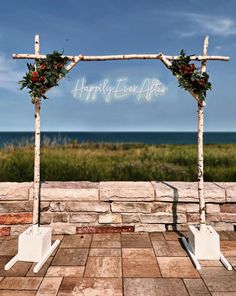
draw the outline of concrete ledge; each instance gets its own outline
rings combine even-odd
[[[29,191],[32,186],[32,183],[28,182],[24,183],[8,182],[0,182],[0,200],[9,200],[7,201],[14,200],[28,200],[29,198]]]
[[[188,225],[198,223],[199,215],[197,188],[197,182],[99,182],[55,182],[41,183],[41,204],[40,224],[45,225],[51,225],[54,234],[90,233],[144,231],[152,232],[170,230],[186,230]],[[33,182],[20,183],[2,182],[0,186],[0,236],[13,235],[18,234],[32,222]],[[236,226],[236,183],[216,182],[205,182],[206,214],[207,223],[211,224],[217,230],[235,230]]]
[[[149,182],[100,182],[99,190],[100,192],[100,200],[105,201],[154,201],[155,198],[154,189],[151,183]]]
[[[157,201],[169,201],[174,202],[172,201],[187,202],[198,202],[198,197],[197,182],[151,182],[154,187]],[[206,202],[219,203],[225,202],[226,198],[226,192],[225,188],[219,186],[211,182],[205,182],[204,187],[204,191]],[[236,191],[236,186],[235,189]]]

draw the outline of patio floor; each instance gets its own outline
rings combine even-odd
[[[202,269],[198,272],[193,266],[185,251],[182,247],[179,240],[179,234],[172,232],[164,233],[129,233],[69,235],[57,235],[52,238],[61,240],[60,245],[37,275],[32,272],[34,264],[26,262],[18,262],[10,271],[4,271],[4,265],[17,251],[17,237],[5,237],[0,239],[0,295],[25,295],[60,295],[107,296],[144,296],[183,296],[188,295],[193,296],[197,295],[230,296],[236,295],[236,232],[220,232],[221,242],[221,250],[234,267],[234,271],[228,271],[217,261],[201,261]]]

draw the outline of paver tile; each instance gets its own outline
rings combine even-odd
[[[18,250],[18,239],[15,237],[10,237],[9,239],[5,240],[2,239],[0,243],[0,256],[15,256],[17,254]]]
[[[89,249],[74,249],[64,248],[60,248],[56,254],[53,260],[52,265],[65,265],[69,266],[74,265],[72,266],[79,265],[85,265],[87,258]]]
[[[236,231],[228,231],[227,233],[230,235],[231,239],[236,241]]]
[[[122,296],[122,282],[121,278],[64,278],[62,282],[61,286],[59,290],[58,296],[66,296],[70,295],[83,296]]]
[[[44,278],[36,294],[36,296],[44,296],[48,295],[52,296],[56,296],[59,289],[60,285],[62,281],[62,277],[56,277],[52,278]]]
[[[190,296],[200,296],[198,295],[205,296],[210,296],[210,294],[206,286],[202,280],[203,279],[184,279],[184,282],[186,286]]]
[[[222,264],[220,260],[199,260],[199,262],[202,268],[203,267],[222,267]]]
[[[106,249],[102,248],[104,249],[99,249],[91,248],[89,252],[89,256],[96,256],[100,257],[98,256],[110,257],[110,256],[112,257],[121,256],[121,249],[108,249],[108,248]]]
[[[120,277],[122,276],[121,263],[121,258],[119,257],[89,257],[86,266],[85,275],[83,276],[88,277]]]
[[[120,233],[100,233],[96,234],[93,234],[93,241],[108,241],[106,240],[115,241],[119,241],[121,240],[121,236]]]
[[[49,257],[48,259],[42,267],[37,273],[34,273],[33,270],[35,266],[38,263],[33,263],[31,266],[31,267],[27,273],[26,276],[32,276],[41,277],[45,276],[46,273],[52,261],[53,257]]]
[[[109,241],[93,241],[91,245],[91,248],[120,248],[121,246],[121,242],[119,241],[111,241],[107,240]]]
[[[18,261],[11,269],[6,271],[4,268],[5,264],[12,259],[12,256],[0,256],[0,276],[5,276],[9,277],[13,276],[14,277],[18,277],[25,276],[29,270],[32,265],[32,263],[30,262],[26,262]]]
[[[236,271],[236,257],[227,257],[227,258],[232,266],[233,266],[233,267]]]
[[[171,256],[175,257],[179,256],[182,257],[187,256],[187,254],[183,247],[181,245],[179,241],[153,241],[152,243],[156,256],[162,256],[166,257]]]
[[[169,277],[190,278],[196,278],[200,277],[199,273],[197,272],[192,263],[188,257],[157,257],[157,260],[163,277]]]
[[[50,266],[47,271],[46,276],[47,277],[82,277],[84,272],[85,267],[83,266]]]
[[[222,265],[219,267],[202,267],[200,271],[199,269],[199,273],[200,273],[202,277],[210,277],[214,275],[215,276],[223,276],[221,277],[228,276],[235,276],[235,281],[236,279],[236,272],[234,270],[230,271],[229,271]]]
[[[227,240],[236,240],[236,232],[234,231],[219,231],[218,233],[220,236],[220,238],[222,241]]]
[[[0,283],[0,289],[17,290],[37,290],[42,280],[42,277],[5,277]]]
[[[92,235],[88,234],[84,234],[82,235],[76,234],[78,235],[68,235],[64,236],[63,240],[60,245],[60,248],[89,248],[91,243]]]
[[[36,291],[22,290],[0,290],[0,296],[35,296]]]
[[[52,234],[52,241],[58,240],[62,241],[65,235],[58,234],[54,234],[53,236]]]
[[[208,288],[211,292],[232,292],[236,293],[236,277],[234,276],[222,277],[218,277],[213,275],[210,277],[204,277],[204,280]]]
[[[145,295],[152,296],[159,296],[159,294],[156,288],[156,283],[155,278],[124,278],[124,296],[141,296]]]
[[[179,238],[184,236],[186,237],[188,236],[188,232],[182,232],[166,231],[168,232],[163,232],[163,234],[165,238],[165,240],[169,241],[170,239],[170,241],[175,240],[179,240]]]
[[[149,234],[151,241],[156,241],[157,239],[157,241],[161,240],[165,240],[165,238],[162,232],[151,232],[153,233],[149,233]]]
[[[233,238],[230,233],[229,231],[218,231],[219,237],[220,235],[220,240],[224,241],[225,240],[233,240]]]
[[[132,233],[128,234],[128,233],[126,234],[122,234],[121,236],[122,248],[152,248],[152,246],[148,233]]]
[[[205,283],[210,291],[211,292],[236,292],[236,271],[233,270],[231,271],[226,270],[224,267],[204,267],[199,271]]]
[[[121,246],[121,238],[120,233],[111,233],[109,234],[94,234],[93,237],[92,241],[91,248],[120,248]]]
[[[212,292],[211,295],[214,296],[236,296],[236,292]]]
[[[186,289],[181,279],[175,279],[153,278],[125,278],[124,281],[124,296],[145,296],[143,295],[152,296],[188,296],[187,290]]]
[[[234,241],[221,241],[220,245],[221,249],[221,251],[226,257],[228,256],[232,256],[230,257],[236,256],[236,240]]]
[[[122,249],[123,271],[123,276],[126,277],[160,277],[160,271],[157,264],[156,260],[155,255],[152,249],[136,249],[133,248],[129,249]]]

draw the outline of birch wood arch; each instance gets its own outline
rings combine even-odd
[[[187,90],[196,101],[198,108],[198,185],[199,210],[200,216],[200,230],[204,231],[206,226],[205,209],[204,186],[204,166],[203,159],[204,161],[203,148],[203,135],[204,117],[203,110],[206,102],[200,100],[197,95],[190,90]],[[171,70],[172,61],[178,59],[178,55],[171,56],[160,53],[155,54],[135,54],[113,55],[94,56],[76,55],[73,56],[67,55],[63,57],[67,57],[70,62],[66,67],[67,72],[71,71],[78,63],[83,62],[102,61],[121,60],[146,59],[159,60],[164,64],[167,69]],[[40,114],[41,102],[40,98],[35,98],[35,138],[34,161],[34,194],[33,217],[33,230],[36,234],[39,226],[40,192]],[[203,51],[202,55],[196,55],[189,57],[193,61],[201,61],[201,73],[206,72],[206,64],[207,60],[214,60],[229,61],[229,57],[225,56],[211,56],[207,55],[208,45],[208,36],[206,36],[203,45]],[[15,53],[12,55],[13,59],[46,59],[46,55],[42,55],[38,52],[40,51],[39,35],[35,35],[35,54],[19,54]]]

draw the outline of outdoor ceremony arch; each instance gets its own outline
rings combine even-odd
[[[40,191],[40,116],[41,98],[34,98],[35,110],[35,122],[34,177],[34,187],[33,222],[33,226],[28,229],[19,236],[18,254],[6,264],[5,269],[10,269],[18,260],[38,262],[33,271],[37,273],[47,259],[60,242],[58,240],[51,246],[51,228],[39,227]],[[231,266],[220,251],[218,235],[211,226],[206,226],[204,188],[204,172],[203,137],[203,128],[204,124],[203,117],[203,110],[205,105],[205,101],[200,99],[200,97],[190,89],[186,89],[193,97],[196,100],[198,108],[198,195],[199,199],[200,227],[189,226],[189,244],[184,237],[183,242],[189,255],[198,270],[200,266],[197,259],[220,259],[227,268],[231,270]],[[67,55],[65,56],[70,62],[66,67],[67,72],[71,71],[79,62],[94,61],[128,60],[139,59],[147,59],[160,60],[170,71],[173,62],[179,59],[178,55],[175,56],[165,55],[161,53],[155,54],[135,54],[115,55],[93,56],[78,55],[72,56]],[[201,62],[201,66],[200,70],[201,74],[206,73],[206,64],[207,60],[215,60],[228,61],[230,57],[224,56],[207,56],[208,44],[208,36],[206,36],[203,45],[203,51],[202,55],[194,55],[190,56],[190,61],[197,61]],[[12,55],[13,59],[33,59],[36,61],[39,59],[47,59],[46,55],[40,55],[39,35],[35,35],[35,54],[18,54],[16,53]],[[31,242],[31,247],[28,246],[29,242]],[[58,81],[63,78],[59,77]],[[30,256],[26,254],[30,252]]]

